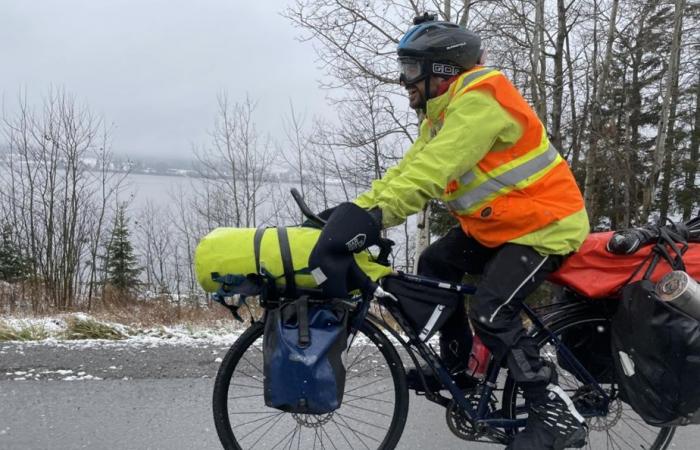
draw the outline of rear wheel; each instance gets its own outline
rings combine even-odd
[[[218,435],[224,448],[229,449],[394,449],[403,431],[408,411],[408,395],[404,369],[399,355],[384,334],[374,325],[365,320],[347,355],[346,362],[347,376],[342,406],[333,413],[318,415],[288,413],[265,406],[263,394],[263,360],[262,347],[264,324],[254,323],[232,346],[221,365],[216,379],[213,397],[213,412]]]
[[[573,374],[562,368],[558,361],[556,348],[544,336],[539,342],[540,354],[543,358],[556,364],[558,373],[559,386],[576,402],[578,408],[586,418],[589,430],[587,449],[635,449],[662,450],[668,448],[675,431],[675,427],[658,428],[650,426],[619,397],[617,386],[614,381],[600,384],[612,400],[609,405],[608,414],[604,416],[585,413],[580,406],[583,401],[590,400],[595,403],[595,392],[579,381]],[[590,336],[595,333],[605,334],[609,332],[610,322],[609,318],[591,313],[590,315],[561,320],[549,329],[560,339],[564,333],[579,333],[583,336]],[[527,410],[521,389],[509,376],[505,386],[502,403],[505,415],[509,418],[527,418]]]

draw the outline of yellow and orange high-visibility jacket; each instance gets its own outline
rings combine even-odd
[[[384,226],[398,225],[410,215],[421,210],[430,199],[441,199],[459,221],[463,230],[485,246],[494,247],[509,242],[530,246],[542,254],[567,254],[578,249],[589,232],[588,220],[581,193],[566,162],[549,142],[545,129],[533,110],[504,75],[496,69],[478,66],[457,77],[443,94],[428,101],[426,115],[421,125],[419,136],[399,164],[389,169],[382,178],[373,182],[371,189],[358,197],[354,202],[365,209],[376,207],[382,209]]]

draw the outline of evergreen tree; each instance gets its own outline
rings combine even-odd
[[[9,223],[4,223],[0,230],[0,281],[14,282],[25,279],[29,276],[30,272],[29,265],[27,259],[22,256],[19,248],[12,239],[12,229]]]
[[[444,235],[453,227],[460,223],[450,213],[444,203],[433,200],[431,202],[430,211],[429,226],[431,235],[435,237],[440,237]]]
[[[117,211],[109,242],[106,249],[106,263],[107,283],[121,290],[126,291],[132,289],[140,283],[138,277],[142,269],[138,265],[129,236],[128,223],[126,216],[124,207],[120,206]]]

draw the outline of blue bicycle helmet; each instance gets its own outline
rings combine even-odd
[[[427,13],[414,19],[414,25],[403,37],[399,42],[397,50],[401,82],[406,85],[414,84],[419,81],[426,80],[426,94],[430,75],[436,75],[446,77],[456,75],[471,68],[478,63],[482,55],[481,40],[478,35],[454,23],[435,20],[435,16]]]

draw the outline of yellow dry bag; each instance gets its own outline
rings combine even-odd
[[[206,292],[215,292],[222,286],[213,280],[212,274],[245,276],[258,273],[254,244],[256,228],[225,228],[221,227],[212,231],[201,240],[195,251],[195,268],[198,281]],[[320,234],[320,229],[304,227],[286,227],[296,285],[303,288],[317,288],[316,284],[308,269],[309,256]],[[284,267],[277,230],[273,227],[262,231],[259,249],[259,266],[276,279],[278,286],[284,286]],[[371,255],[367,250],[354,254],[355,260],[362,271],[374,281],[392,273],[390,268],[374,262]]]

